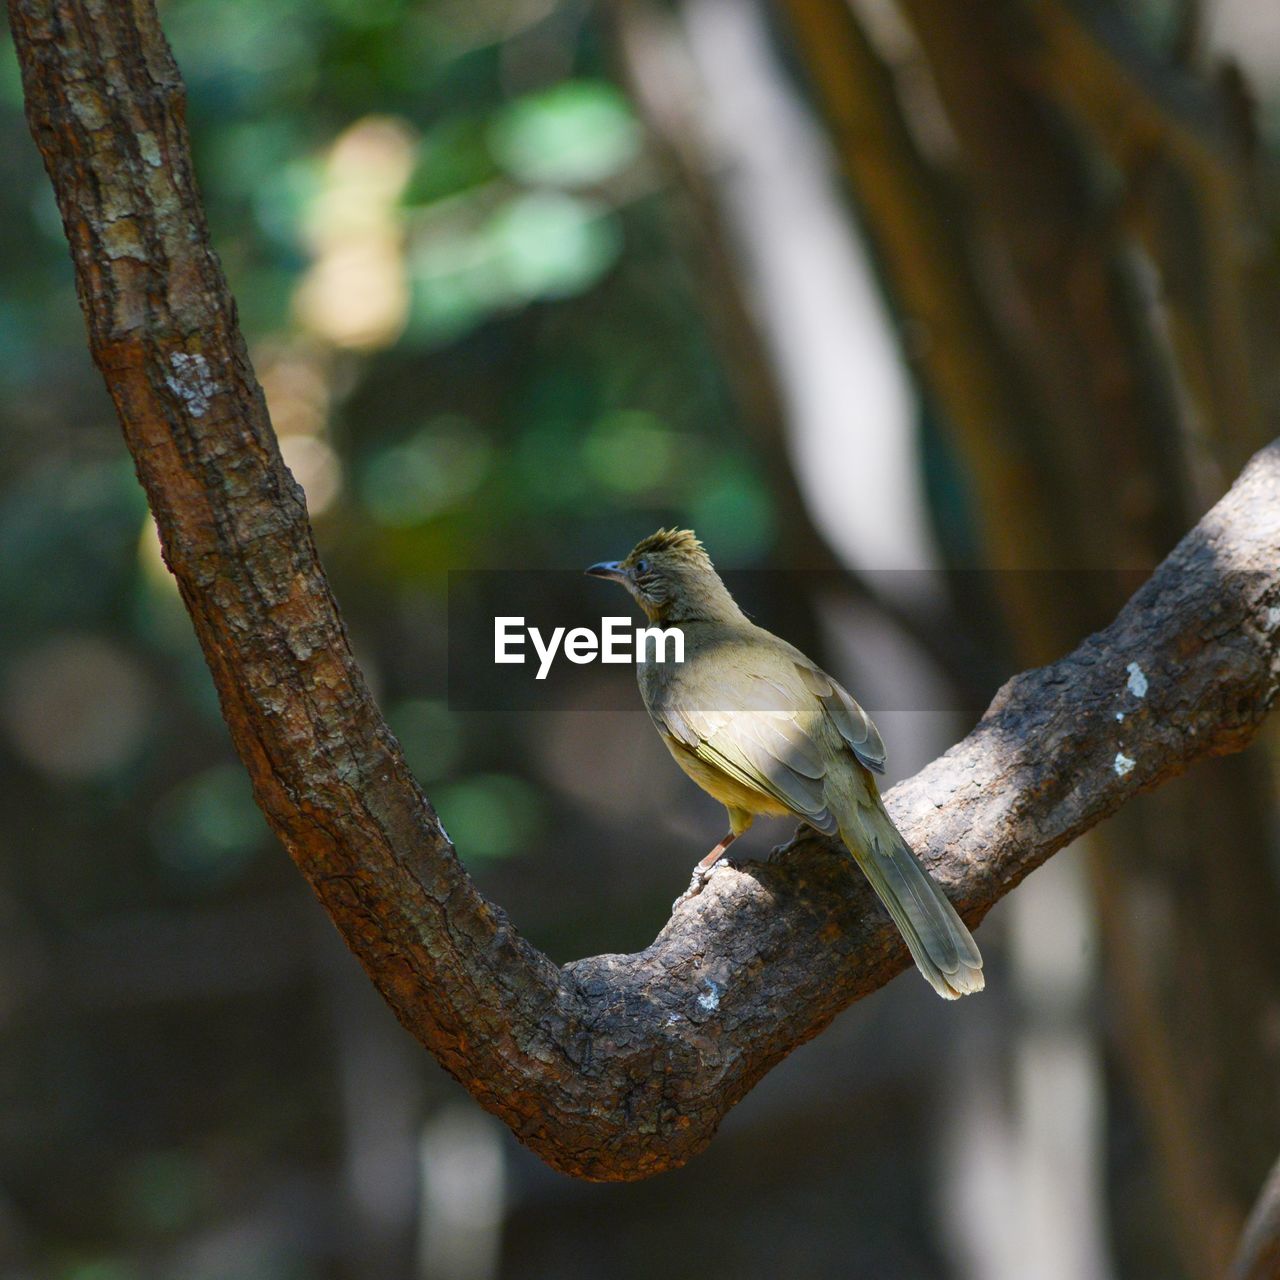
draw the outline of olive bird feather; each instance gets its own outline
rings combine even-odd
[[[953,999],[983,989],[982,959],[972,936],[934,880],[918,862],[883,806],[874,776],[884,771],[885,749],[875,725],[856,701],[833,679],[790,644],[751,622],[733,599],[692,531],[663,529],[640,542],[625,559],[592,565],[587,574],[617,581],[631,594],[652,623],[679,627],[684,633],[684,662],[657,661],[647,652],[638,656],[638,683],[646,708],[675,761],[702,788],[727,808],[730,831],[694,871],[690,888],[676,904],[697,893],[726,848],[761,815],[791,815],[830,835],[838,834],[894,920],[923,976],[943,998]]]

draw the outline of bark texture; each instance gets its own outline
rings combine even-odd
[[[592,956],[560,968],[530,946],[471,884],[433,810],[410,774],[361,677],[315,551],[301,492],[283,466],[201,210],[184,129],[182,84],[149,0],[10,0],[32,128],[51,175],[71,247],[92,350],[114,399],[174,571],[220,692],[224,714],[264,812],[352,950],[405,1026],[488,1109],[556,1169],[589,1179],[632,1180],[682,1164],[707,1144],[724,1115],[780,1059],[909,962],[896,932],[847,856],[820,836],[802,833],[768,865],[726,866],[641,954]],[[1272,706],[1280,683],[1280,443],[1266,448],[1109,626],[1056,664],[1015,677],[966,740],[886,797],[892,815],[971,925],[1046,857],[1128,801],[1204,756],[1242,749]]]

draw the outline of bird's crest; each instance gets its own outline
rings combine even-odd
[[[699,565],[709,565],[709,558],[702,544],[692,530],[683,529],[660,529],[637,544],[627,558],[630,563],[642,557],[657,554]]]

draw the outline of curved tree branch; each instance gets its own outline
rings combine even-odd
[[[706,1146],[726,1112],[781,1058],[907,964],[906,950],[849,859],[825,839],[803,833],[771,865],[724,869],[639,955],[586,958],[560,968],[529,945],[471,883],[367,691],[316,555],[301,493],[282,464],[200,207],[188,152],[180,78],[147,0],[10,0],[31,122],[63,212],[93,353],[114,398],[176,578],[220,692],[224,714],[263,811],[336,925],[401,1021],[473,1095],[555,1168],[590,1179],[634,1179],[679,1165]],[[1275,701],[1280,672],[1280,443],[1267,448],[1108,628],[1056,664],[1015,677],[965,740],[886,798],[894,817],[972,924],[1046,857],[1128,801],[1203,756],[1243,748]]]

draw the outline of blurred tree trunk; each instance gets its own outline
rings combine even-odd
[[[788,634],[801,649],[821,655],[825,646],[814,611],[817,599],[840,594],[880,615],[898,632],[913,640],[947,678],[969,722],[978,719],[1005,672],[1004,664],[978,644],[965,644],[967,633],[941,590],[930,593],[918,582],[908,601],[876,587],[870,579],[844,563],[815,521],[792,459],[792,412],[786,378],[797,379],[797,370],[782,370],[765,330],[764,317],[774,300],[760,295],[768,286],[751,267],[741,227],[734,225],[734,191],[742,186],[735,161],[708,115],[714,113],[675,18],[651,0],[614,0],[607,13],[620,74],[648,130],[657,157],[674,184],[675,244],[686,246],[690,269],[744,425],[764,461],[764,473],[772,489],[778,524],[777,561],[789,571],[780,578],[777,618],[787,617]],[[762,235],[789,236],[790,227],[775,226]],[[738,192],[738,204],[750,199],[750,192]],[[797,576],[794,569],[817,571]]]
[[[1044,565],[1085,572],[997,575],[1019,662],[1043,660],[1092,628],[1201,511],[1238,451],[1255,447],[1274,418],[1275,391],[1258,374],[1280,366],[1274,330],[1258,322],[1277,286],[1273,263],[1259,260],[1253,246],[1265,243],[1249,198],[1257,183],[1246,146],[1230,132],[1228,105],[1180,67],[1148,50],[1115,12],[1055,2],[901,0],[885,51],[850,0],[784,0],[793,45],[825,117],[929,387],[969,474],[992,567]],[[1272,795],[1257,760],[1227,760],[1118,817],[1101,835],[1094,881],[1107,898],[1100,918],[1112,968],[1118,1038],[1157,1040],[1124,1049],[1181,1222],[1183,1264],[1196,1276],[1220,1275],[1239,1223],[1280,1137],[1280,1040],[1273,1032],[1280,1013],[1280,901],[1270,863]],[[1157,964],[1130,945],[1139,893],[1157,896],[1170,918]],[[1017,480],[998,479],[1017,456]]]
[[[1230,1280],[1272,1280],[1280,1271],[1280,1161],[1276,1161],[1261,1191],[1251,1213],[1230,1272]]]

